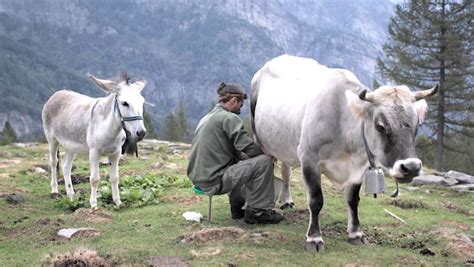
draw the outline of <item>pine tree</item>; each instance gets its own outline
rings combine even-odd
[[[14,143],[18,141],[18,139],[15,131],[9,122],[10,121],[6,121],[6,122],[3,129],[3,135],[0,141],[0,144],[4,145]]]
[[[146,138],[158,138],[156,131],[153,126],[150,114],[145,111],[144,112],[143,116],[144,122],[144,124],[147,131],[146,136]]]
[[[187,118],[186,112],[184,104],[180,101],[176,111],[177,115],[178,135],[177,141],[185,142],[189,141],[189,134]]]
[[[445,149],[454,153],[468,154],[469,150],[457,141],[460,137],[474,138],[474,123],[472,119],[474,110],[473,69],[473,31],[472,26],[474,2],[469,0],[455,2],[446,0],[433,1],[425,0],[414,0],[402,5],[397,5],[395,15],[391,20],[389,27],[390,38],[383,48],[385,56],[377,60],[378,67],[382,75],[397,82],[415,88],[425,89],[431,87],[435,84],[439,84],[438,96],[431,98],[429,117],[426,123],[428,131],[436,138],[435,169],[443,170]]]
[[[170,141],[178,141],[179,137],[178,133],[179,129],[178,122],[173,112],[171,112],[166,116],[164,126],[165,124],[164,135],[164,139]]]

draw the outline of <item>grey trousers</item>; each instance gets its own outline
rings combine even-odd
[[[259,209],[269,209],[274,208],[275,204],[274,171],[274,166],[273,161],[268,155],[260,155],[256,157],[240,161],[232,166],[228,167],[222,178],[222,188],[218,194],[224,194],[229,193],[229,198],[233,195],[242,195],[247,203],[248,207]]]

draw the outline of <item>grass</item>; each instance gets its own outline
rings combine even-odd
[[[11,146],[2,147],[0,155],[0,195],[19,194],[24,198],[23,204],[15,205],[0,200],[0,266],[36,266],[45,264],[57,255],[68,253],[78,248],[87,248],[93,250],[109,263],[119,265],[147,265],[147,259],[152,256],[178,256],[193,266],[225,266],[230,263],[242,266],[332,266],[361,265],[382,266],[405,265],[461,265],[473,262],[473,247],[462,243],[462,236],[472,237],[474,224],[473,193],[461,193],[438,187],[422,187],[414,191],[401,189],[401,196],[395,200],[384,194],[375,199],[362,193],[359,209],[362,226],[371,244],[366,246],[354,246],[346,242],[347,211],[341,194],[324,178],[324,193],[325,201],[320,220],[327,251],[320,254],[311,254],[305,251],[303,244],[308,222],[305,195],[298,168],[293,171],[292,192],[296,205],[295,209],[285,212],[286,220],[276,226],[246,225],[242,220],[233,221],[230,217],[227,196],[213,197],[213,224],[185,221],[181,214],[186,211],[196,211],[207,215],[207,199],[193,193],[185,175],[186,165],[186,155],[168,155],[165,147],[142,150],[141,158],[126,158],[120,169],[121,177],[160,177],[160,188],[155,196],[158,203],[115,209],[103,202],[98,213],[91,214],[88,208],[82,208],[75,212],[60,204],[61,200],[50,199],[49,172],[41,174],[34,172],[34,166],[47,164],[47,146],[41,143],[39,146],[22,148]],[[222,228],[230,226],[245,230],[243,237],[233,240],[203,243],[178,243],[178,237],[212,227]],[[69,240],[57,237],[56,233],[60,228],[91,227],[97,229],[100,234],[92,237],[74,237]],[[79,156],[74,163],[73,176],[88,176],[88,161]],[[75,185],[75,190],[83,189],[88,200],[90,188],[88,184]],[[389,210],[405,220],[405,224],[386,214],[383,209]],[[160,161],[164,166],[158,169],[149,168],[152,164]],[[261,239],[257,240],[249,236],[260,233],[265,233]],[[107,167],[101,167],[101,177],[107,177]],[[389,191],[394,190],[394,184],[388,180]],[[422,255],[432,251],[434,256]],[[64,185],[60,185],[60,189],[64,195]]]

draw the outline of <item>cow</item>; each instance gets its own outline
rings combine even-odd
[[[288,205],[292,203],[288,187],[291,166],[301,166],[310,214],[309,225],[305,240],[305,248],[312,252],[324,251],[324,243],[319,226],[319,214],[323,206],[323,195],[321,187],[321,174],[325,174],[336,187],[344,191],[345,199],[348,209],[348,241],[353,244],[368,244],[367,239],[360,226],[358,214],[359,193],[363,177],[370,165],[368,158],[372,158],[373,164],[381,168],[398,183],[407,183],[420,173],[422,163],[417,157],[415,151],[415,137],[419,126],[423,120],[427,111],[427,104],[424,98],[436,93],[437,87],[421,91],[413,92],[406,86],[383,86],[371,92],[349,70],[327,67],[312,59],[286,55],[282,55],[267,62],[253,77],[251,84],[251,122],[255,140],[261,146],[263,151],[282,162],[282,176],[286,183],[280,196]]]

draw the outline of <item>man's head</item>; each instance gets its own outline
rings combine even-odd
[[[229,111],[236,114],[240,114],[241,107],[242,107],[245,99],[247,99],[247,95],[245,93],[238,84],[227,84],[222,81],[217,90],[219,97],[219,102],[223,104],[226,108]]]

